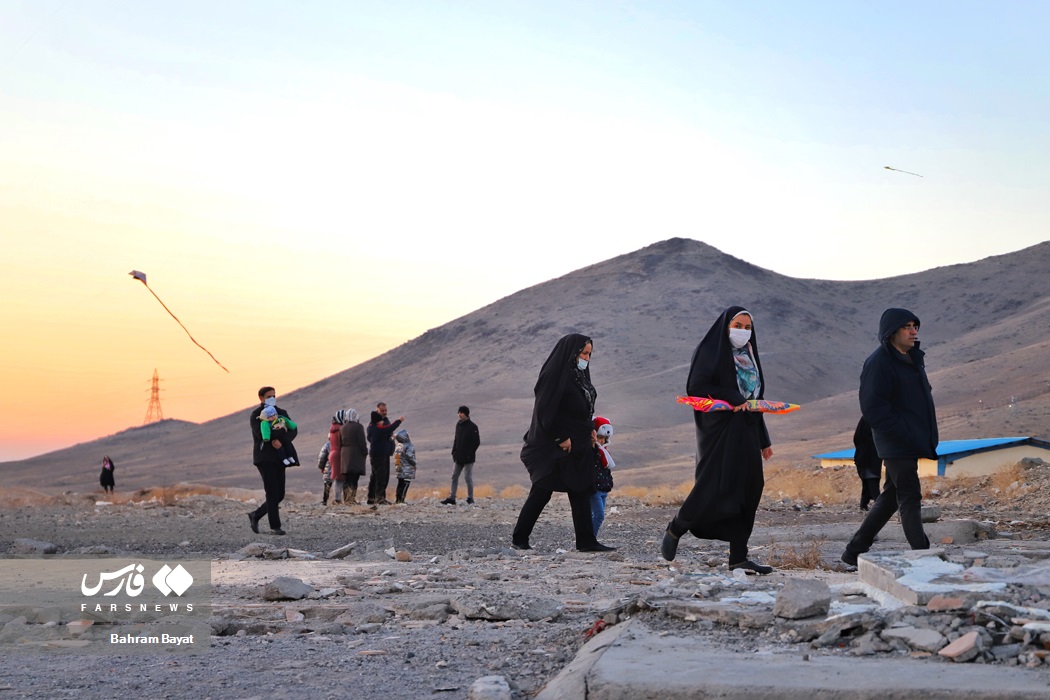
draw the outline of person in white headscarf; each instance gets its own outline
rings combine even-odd
[[[347,505],[357,505],[358,478],[366,473],[366,458],[368,454],[368,447],[364,427],[360,424],[358,412],[351,408],[346,410],[346,420],[340,427],[339,432],[340,454],[340,469],[343,481],[342,487],[343,491],[342,495]]]

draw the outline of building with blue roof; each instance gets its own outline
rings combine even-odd
[[[1026,436],[941,441],[937,448],[938,460],[919,459],[919,476],[976,476],[989,474],[1011,467],[1024,458],[1038,458],[1050,462],[1050,441]],[[812,455],[814,459],[820,460],[821,467],[833,467],[845,465],[853,466],[854,448]]]

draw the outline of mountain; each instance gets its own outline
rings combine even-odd
[[[530,418],[533,387],[539,368],[558,338],[572,331],[593,337],[592,377],[598,390],[598,412],[614,422],[618,484],[675,484],[691,479],[694,443],[690,412],[674,402],[683,393],[688,365],[695,346],[724,308],[735,303],[752,310],[767,381],[767,398],[804,404],[801,411],[767,420],[774,443],[774,464],[813,464],[812,453],[847,447],[859,413],[855,394],[862,361],[876,346],[878,319],[887,306],[903,306],[918,314],[944,440],[1005,434],[1045,436],[1050,407],[1050,296],[1046,286],[1050,241],[1007,255],[878,280],[842,281],[791,278],[747,263],[699,241],[673,238],[520,291],[428,332],[378,357],[290,393],[282,393],[281,404],[301,426],[296,448],[309,464],[289,471],[289,489],[318,489],[318,473],[310,463],[326,436],[330,417],[338,407],[356,407],[365,419],[378,400],[387,401],[392,415],[403,414],[420,458],[415,496],[430,488],[446,488],[451,470],[449,454],[458,405],[468,404],[483,437],[475,479],[500,488],[529,481],[516,455]],[[117,464],[119,489],[184,481],[260,487],[251,460],[245,410],[204,423],[131,431],[30,459],[2,464],[5,486],[86,490],[98,475],[85,467],[109,453]]]

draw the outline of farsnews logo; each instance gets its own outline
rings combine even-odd
[[[142,574],[144,568],[142,564],[130,564],[114,572],[100,572],[97,585],[88,586],[88,573],[82,576],[81,593],[86,596],[96,596],[110,582],[117,581],[116,585],[101,595],[108,596],[117,596],[123,589],[127,596],[134,597],[140,595],[145,587],[145,580]],[[152,577],[152,585],[166,597],[172,594],[181,597],[193,584],[193,576],[180,564],[173,569],[165,563]]]

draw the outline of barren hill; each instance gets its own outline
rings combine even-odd
[[[516,456],[530,417],[533,385],[540,365],[559,336],[574,331],[590,334],[596,344],[591,373],[598,390],[598,412],[612,419],[618,431],[613,445],[620,469],[618,483],[677,483],[691,478],[694,445],[689,411],[677,405],[693,349],[723,307],[739,303],[753,312],[767,378],[767,398],[804,403],[802,411],[768,419],[777,463],[811,463],[811,453],[846,447],[859,412],[855,394],[861,363],[874,347],[879,315],[888,306],[906,306],[919,316],[944,439],[1010,434],[1046,436],[1050,407],[1050,296],[1046,286],[1050,241],[1014,253],[904,276],[862,281],[795,279],[755,266],[698,241],[673,238],[526,289],[426,333],[373,359],[281,397],[281,403],[301,425],[297,448],[308,463],[326,438],[330,415],[339,407],[355,407],[365,417],[379,399],[387,402],[393,415],[404,413],[421,461],[416,490],[446,486],[451,467],[449,453],[458,404],[469,404],[483,438],[475,479],[499,487],[528,480]],[[257,487],[258,476],[250,463],[250,443],[245,410],[198,425],[164,422],[2,466],[4,486],[81,490],[97,478],[94,466],[106,452],[118,463],[118,489],[185,481]],[[318,472],[310,465],[289,471],[289,489],[318,489]]]

